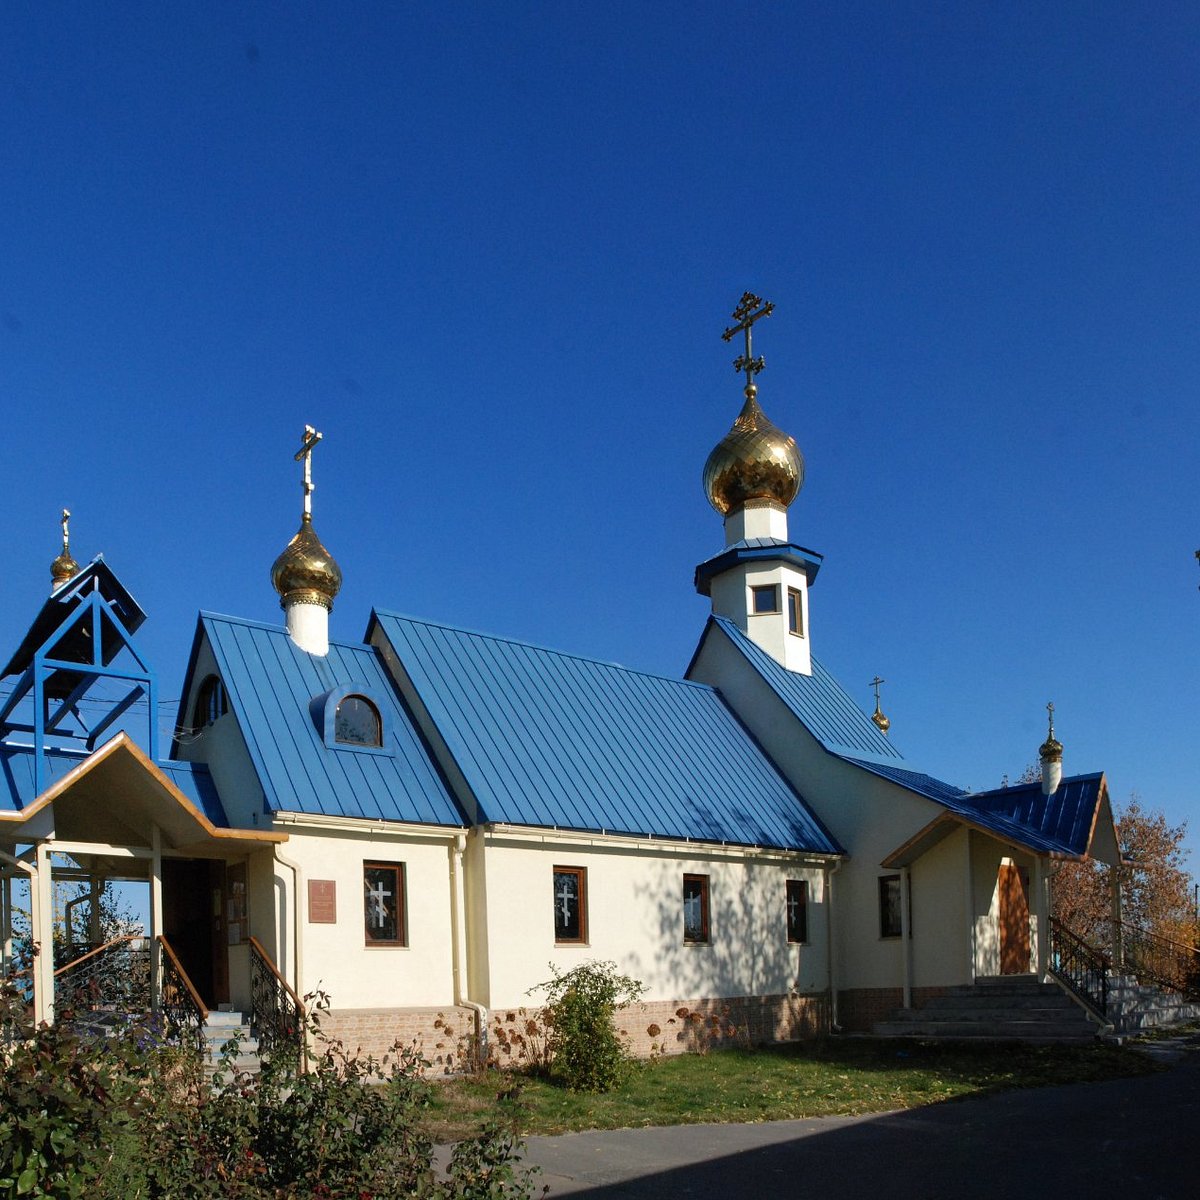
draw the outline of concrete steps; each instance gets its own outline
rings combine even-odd
[[[205,1072],[211,1075],[222,1065],[224,1047],[233,1039],[237,1039],[237,1053],[228,1060],[228,1067],[240,1074],[257,1074],[262,1067],[257,1040],[251,1036],[250,1027],[242,1013],[221,1011],[211,1011],[201,1031],[204,1042]]]
[[[1108,1015],[1118,1033],[1133,1033],[1154,1028],[1160,1028],[1200,1020],[1200,1004],[1175,993],[1165,991],[1155,986],[1142,984],[1133,976],[1115,976],[1109,979]]]
[[[877,1036],[978,1041],[1015,1041],[1045,1043],[1085,1043],[1094,1040],[1102,1027],[1055,983],[1040,983],[1032,975],[980,978],[975,984],[952,988],[928,1001],[922,1009],[896,1010],[888,1020],[876,1024],[873,1031]]]

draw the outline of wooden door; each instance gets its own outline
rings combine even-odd
[[[1000,942],[1000,969],[1002,975],[1025,974],[1030,971],[1030,918],[1027,892],[1028,874],[1013,864],[1001,864],[998,876]]]
[[[211,1007],[228,1001],[229,991],[224,896],[225,864],[219,861],[163,858],[163,931],[205,1005]]]

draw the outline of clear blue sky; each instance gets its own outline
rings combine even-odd
[[[805,452],[809,480],[790,514],[793,538],[827,556],[810,602],[814,651],[866,707],[879,672],[895,741],[919,766],[965,787],[992,787],[1034,759],[1053,698],[1068,773],[1104,769],[1119,801],[1135,789],[1200,842],[1200,757],[1195,729],[1200,616],[1199,408],[1200,10],[1195,4],[745,3],[6,5],[0,8],[0,451],[8,547],[0,639],[7,655],[45,594],[62,505],[72,508],[75,557],[103,552],[151,616],[142,636],[169,698],[176,696],[198,608],[280,621],[267,569],[297,525],[301,489],[292,455],[306,420],[326,434],[314,461],[316,526],[347,577],[332,617],[333,636],[359,638],[374,604],[678,675],[685,667],[708,608],[691,587],[692,567],[722,546],[721,524],[700,491],[700,468],[742,399],[721,329],[746,288],[777,303],[756,339],[763,407]]]

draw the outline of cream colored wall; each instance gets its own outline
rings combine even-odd
[[[334,1009],[450,1005],[453,1001],[453,976],[449,837],[407,837],[355,836],[352,830],[300,830],[288,825],[289,840],[282,851],[302,869],[301,914],[303,944],[301,994],[318,989],[327,992]],[[407,945],[403,947],[368,947],[364,935],[363,864],[368,861],[404,864]],[[333,880],[336,885],[336,924],[315,924],[308,921],[307,880]],[[292,889],[292,872],[276,863],[273,876],[278,926],[286,922],[290,934],[290,905],[283,902]],[[283,950],[289,982],[294,979],[294,947],[288,943]]]
[[[193,739],[182,739],[178,749],[179,757],[186,761],[203,763],[208,766],[230,825],[236,828],[262,828],[265,822],[263,792],[235,714],[231,710]],[[199,687],[210,674],[220,674],[208,640],[204,637],[199,648],[185,711],[190,717]]]
[[[1036,961],[1036,940],[1039,933],[1034,915],[1036,908],[1034,890],[1037,885],[1036,870],[1033,856],[974,830],[970,837],[974,906],[975,950],[976,974],[982,976],[998,975],[1000,971],[999,870],[1002,863],[1010,862],[1027,871],[1029,876],[1028,900],[1031,917],[1031,961]]]
[[[616,847],[547,835],[545,841],[518,832],[487,834],[485,852],[488,916],[489,986],[474,997],[494,1008],[537,1003],[527,990],[551,977],[551,962],[562,972],[588,960],[610,960],[647,986],[647,1000],[782,994],[823,990],[827,985],[823,871],[796,861],[704,852],[701,847],[677,852],[658,844]],[[553,920],[553,867],[583,867],[587,873],[587,944],[556,945]],[[704,945],[684,944],[682,925],[682,883],[684,873],[709,875],[710,941]],[[785,881],[790,878],[809,881],[808,944],[788,945],[785,920]]]
[[[834,879],[836,981],[839,988],[901,987],[904,976],[903,948],[899,939],[879,937],[879,877],[898,872],[880,867],[881,861],[944,810],[939,805],[826,752],[719,629],[712,628],[688,677],[715,685],[849,856]],[[937,986],[969,982],[969,925],[965,920],[965,860],[962,846],[957,850],[962,869],[955,868],[953,845],[928,866],[920,862],[913,869],[914,926],[912,944],[914,986]]]

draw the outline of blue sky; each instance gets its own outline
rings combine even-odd
[[[373,604],[678,675],[684,669],[708,609],[691,588],[693,566],[722,546],[721,524],[701,493],[700,468],[742,399],[721,329],[747,288],[778,305],[757,331],[762,406],[802,447],[809,478],[790,515],[793,538],[827,556],[810,601],[814,651],[867,708],[879,672],[894,740],[917,765],[965,787],[990,788],[1034,759],[1052,698],[1068,773],[1104,769],[1119,801],[1135,789],[1200,842],[1200,756],[1194,731],[1200,614],[1197,380],[1200,376],[1200,92],[1195,85],[1200,13],[1195,4],[724,4],[146,4],[0,7],[0,388],[8,561],[0,643],[11,649],[46,592],[61,506],[70,506],[76,558],[103,553],[151,616],[141,636],[169,698],[176,696],[198,608],[279,621],[267,571],[299,520],[299,472],[291,457],[306,421],[326,434],[314,460],[316,526],[347,577],[331,619],[334,637],[359,638]]]

